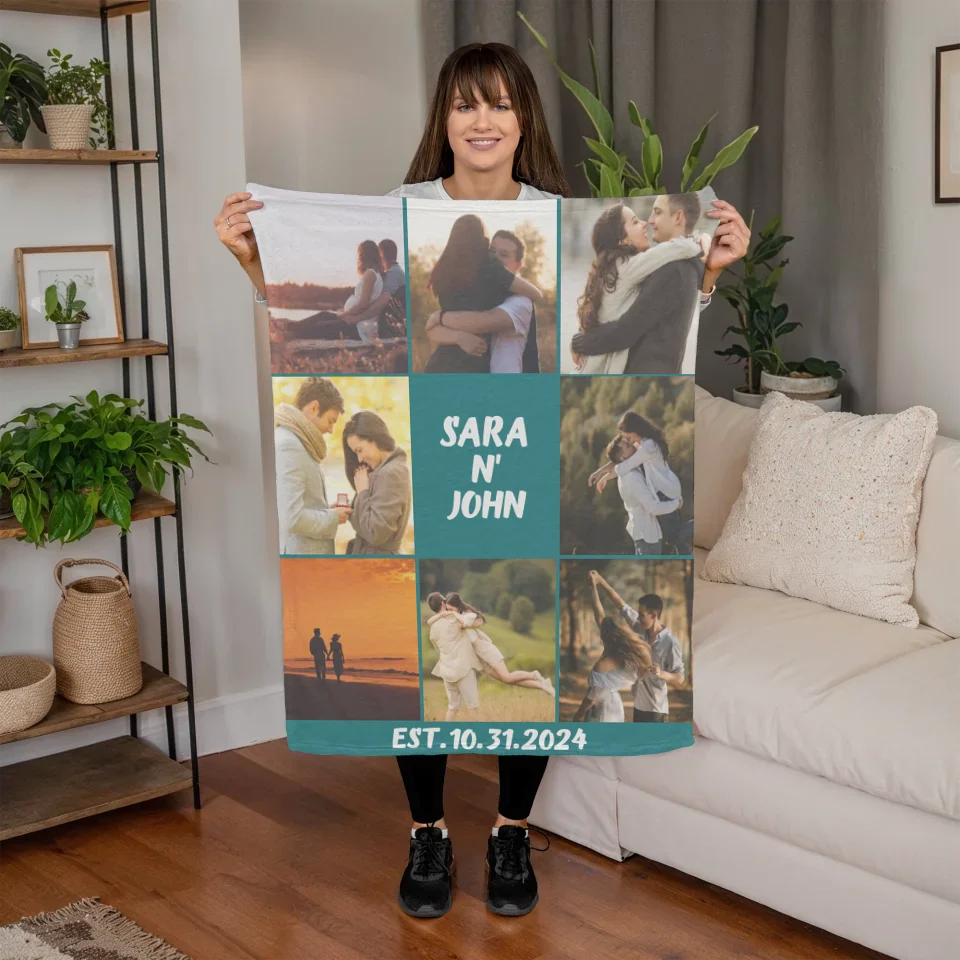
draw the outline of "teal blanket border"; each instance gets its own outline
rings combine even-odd
[[[595,723],[512,723],[508,724],[427,722],[417,720],[401,721],[344,721],[288,720],[286,724],[288,746],[292,751],[324,755],[369,755],[373,756],[443,754],[594,756],[632,756],[667,752],[695,745],[691,722],[637,724]],[[587,738],[587,748],[581,751],[571,744],[568,750],[481,749],[489,740],[488,730],[493,727],[502,731],[513,730],[515,744],[525,743],[524,732],[531,729],[549,730],[556,734],[560,729],[583,730]],[[439,728],[432,749],[422,743],[414,750],[392,747],[394,728]],[[455,749],[449,734],[452,729],[471,730],[477,735],[478,747],[474,749]]]

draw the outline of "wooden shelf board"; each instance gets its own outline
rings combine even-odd
[[[189,695],[186,686],[149,664],[142,662],[143,686],[139,692],[130,697],[105,703],[90,705],[73,703],[59,696],[55,696],[52,708],[44,719],[30,728],[14,733],[0,734],[0,744],[42,736],[72,728],[100,722],[163,707],[185,701]]]
[[[0,10],[57,15],[91,17],[99,17],[102,8],[106,9],[108,17],[123,16],[129,14],[149,11],[149,0],[136,0],[132,3],[125,0],[0,0]]]
[[[120,343],[82,345],[76,348],[66,350],[56,347],[33,348],[29,349],[13,348],[0,352],[0,369],[21,366],[32,366],[76,362],[167,354],[167,345],[161,342],[147,339],[131,339]]]
[[[175,511],[175,504],[161,496],[142,489],[133,502],[132,507],[132,519],[136,521],[174,515]],[[15,538],[23,535],[25,531],[16,518],[12,517],[0,520],[0,540]],[[112,525],[112,521],[100,515],[96,520],[94,526],[98,528]]]
[[[0,811],[0,841],[182,790],[192,787],[192,776],[189,769],[172,760],[148,744],[128,735],[45,757],[0,767],[0,791],[3,801]]]
[[[113,163],[148,162],[156,162],[158,153],[154,150],[119,150],[95,149],[72,150],[30,149],[24,148],[18,149],[0,148],[0,163],[11,164],[25,164],[29,163],[48,164],[96,164],[103,165]],[[0,10],[4,1],[0,0]]]

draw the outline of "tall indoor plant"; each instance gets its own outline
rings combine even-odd
[[[839,399],[836,395],[837,384],[845,372],[836,361],[826,361],[813,357],[800,361],[785,361],[782,351],[781,339],[801,326],[800,322],[788,320],[789,308],[786,303],[773,303],[788,260],[780,256],[793,237],[780,233],[781,220],[778,216],[762,228],[753,245],[741,262],[740,273],[729,267],[727,271],[733,282],[718,287],[717,291],[737,312],[738,324],[727,328],[723,334],[738,337],[740,341],[714,352],[732,361],[744,363],[745,383],[743,388],[734,391],[734,400],[746,406],[759,406],[765,393],[775,390],[797,398],[813,400],[828,409],[839,409]]]
[[[48,90],[42,66],[24,54],[14,54],[8,44],[0,43],[0,148],[20,148],[32,121],[41,131],[47,132],[41,109],[48,99]]]
[[[0,440],[0,493],[6,492],[11,497],[13,510],[25,531],[24,539],[39,546],[51,540],[67,543],[89,534],[98,516],[105,516],[126,532],[131,524],[132,503],[140,485],[160,494],[170,469],[181,471],[190,468],[193,452],[208,459],[186,429],[209,431],[203,422],[187,414],[157,422],[141,414],[142,402],[112,394],[102,397],[94,390],[84,398],[76,397],[67,405],[54,403],[27,409],[4,425]]]
[[[109,66],[100,59],[92,58],[86,67],[71,64],[73,54],[62,54],[56,48],[47,51],[53,65],[46,71],[48,102],[42,109],[51,145],[55,149],[82,149],[88,146],[95,149],[106,143],[112,127],[112,120],[102,87],[103,80],[109,73]]]
[[[597,139],[583,137],[593,156],[581,164],[593,197],[634,197],[654,195],[665,192],[698,192],[711,184],[718,173],[737,162],[760,127],[753,126],[718,151],[713,160],[700,170],[700,154],[714,116],[707,120],[689,149],[683,165],[678,186],[662,184],[663,152],[661,140],[655,131],[651,120],[643,117],[634,101],[629,101],[629,114],[631,123],[642,130],[644,136],[639,159],[632,163],[626,152],[616,150],[614,123],[608,108],[603,103],[596,53],[592,41],[588,41],[593,72],[594,92],[581,84],[561,69],[543,36],[535,29],[521,12],[518,17],[547,53],[561,81],[574,95],[585,111],[597,134]]]

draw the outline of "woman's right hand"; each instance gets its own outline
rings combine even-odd
[[[246,272],[256,280],[256,273],[262,279],[262,271],[258,246],[248,215],[249,211],[259,209],[264,205],[261,201],[253,200],[251,193],[241,192],[227,196],[220,211],[213,222],[220,240],[235,257]]]

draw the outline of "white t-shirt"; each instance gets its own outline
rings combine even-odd
[[[511,318],[514,328],[513,332],[496,333],[493,337],[490,354],[490,373],[522,373],[522,359],[530,329],[533,311],[532,302],[528,298],[512,294],[495,309],[503,310]]]
[[[411,184],[404,184],[390,192],[387,196],[420,198],[421,199],[448,200],[452,199],[443,187],[442,177],[435,180]],[[520,201],[552,199],[558,199],[559,195],[541,191],[525,183],[521,183],[520,191],[515,200]]]

